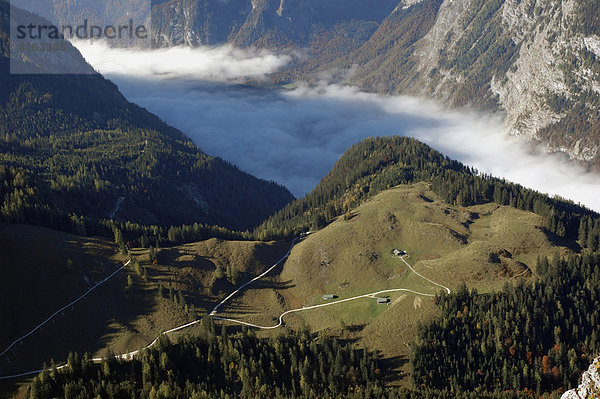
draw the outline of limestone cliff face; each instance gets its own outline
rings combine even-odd
[[[160,47],[184,44],[193,46],[222,44],[228,42],[241,47],[251,46],[268,47],[287,47],[295,45],[303,46],[309,43],[315,31],[328,28],[337,23],[358,20],[383,20],[393,9],[400,0],[371,0],[367,2],[360,0],[298,0],[292,1],[278,0],[168,0],[154,5],[152,10],[153,32],[153,43]]]
[[[555,7],[536,5],[541,8],[539,16],[529,17],[523,2],[519,3],[515,0],[506,1],[503,11],[503,22],[514,40],[520,42],[520,52],[516,61],[508,72],[505,81],[492,81],[491,90],[498,94],[501,107],[507,112],[507,127],[513,134],[523,134],[546,143],[549,150],[566,152],[570,157],[588,161],[598,156],[598,140],[587,136],[592,132],[563,131],[564,135],[556,136],[552,128],[568,117],[573,106],[580,107],[583,112],[577,117],[596,119],[597,107],[593,98],[586,99],[587,93],[598,93],[599,74],[586,66],[585,59],[598,40],[598,36],[587,36],[577,31],[572,22],[578,18],[576,1],[571,0],[557,3]]]
[[[484,109],[505,111],[507,132],[540,141],[551,151],[561,151],[576,159],[588,161],[598,158],[600,139],[598,116],[600,85],[600,37],[580,20],[587,11],[585,2],[570,0],[559,1],[553,0],[445,0],[439,7],[435,22],[431,29],[411,47],[407,47],[404,56],[411,61],[407,67],[400,67],[399,72],[412,78],[399,83],[395,91],[435,97],[442,101],[456,106],[473,105]],[[368,71],[363,71],[358,82],[368,88],[377,88],[383,85],[370,79]],[[378,76],[387,76],[378,71]]]
[[[599,397],[600,393],[600,358],[597,358],[587,371],[583,373],[581,383],[578,388],[565,392],[561,398],[562,399],[594,399]]]

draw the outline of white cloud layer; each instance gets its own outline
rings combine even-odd
[[[180,49],[162,50],[158,53],[127,52],[125,57],[121,50],[112,50],[95,45],[80,48],[92,65],[115,82],[128,99],[145,107],[193,139],[205,152],[222,157],[254,175],[284,184],[298,197],[311,191],[337,160],[351,145],[366,137],[398,135],[413,136],[450,156],[485,173],[504,178],[552,195],[559,195],[600,211],[600,176],[589,173],[560,156],[534,152],[527,143],[505,135],[503,121],[499,116],[446,110],[431,102],[404,96],[389,97],[361,92],[354,88],[335,86],[296,89],[290,92],[276,92],[216,82],[233,81],[247,77],[258,77],[280,68],[288,59],[263,52],[248,53],[228,47],[208,49]]]
[[[224,82],[230,82],[248,78],[261,78],[270,73],[277,71],[291,61],[291,57],[287,55],[276,55],[263,50],[243,51],[230,46],[193,48],[187,47],[177,47],[166,49],[157,49],[150,51],[142,51],[131,48],[111,48],[103,41],[91,43],[87,41],[76,41],[72,43],[79,49],[90,64],[104,75],[116,75],[152,78],[157,77],[164,79],[185,77],[194,79]]]

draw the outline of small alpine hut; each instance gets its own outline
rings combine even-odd
[[[397,249],[394,249],[393,252],[394,256],[402,257],[403,256],[407,255],[407,253],[405,251]]]

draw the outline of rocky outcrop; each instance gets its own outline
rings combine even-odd
[[[388,60],[399,76],[411,76],[407,79],[393,81],[388,78],[389,74],[367,62],[365,69],[356,74],[359,78],[356,82],[367,89],[377,90],[382,87],[390,91],[435,97],[442,102],[456,106],[468,105],[491,111],[500,110],[506,114],[506,132],[541,142],[550,152],[565,152],[569,157],[583,161],[596,160],[600,154],[600,119],[598,112],[600,105],[600,37],[577,25],[587,3],[574,0],[498,0],[494,1],[466,0],[444,0],[438,10],[435,23],[423,37],[405,47],[405,52],[393,50],[395,58],[409,59],[406,69]],[[390,90],[390,85],[398,85],[394,90]]]
[[[565,392],[561,398],[562,399],[594,399],[600,397],[600,358],[597,358],[587,371],[582,374],[581,383],[578,388]]]

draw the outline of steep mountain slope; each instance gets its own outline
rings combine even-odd
[[[218,300],[233,290],[232,281],[247,279],[270,265],[288,250],[289,243],[239,242],[212,239],[192,244],[150,251],[146,249],[132,250],[129,256],[121,255],[113,242],[100,238],[87,238],[40,227],[0,223],[0,252],[2,256],[0,291],[0,352],[63,306],[69,303],[110,275],[129,258],[134,259],[128,266],[82,300],[59,314],[32,335],[24,339],[0,357],[0,377],[36,369],[53,358],[58,362],[65,361],[70,351],[102,355],[111,350],[118,353],[134,350],[146,345],[162,332],[192,320],[213,307]],[[4,396],[0,384],[0,398]]]
[[[388,93],[407,93],[434,97],[453,106],[473,105],[486,110],[500,110],[506,113],[507,131],[541,142],[548,150],[565,152],[569,157],[598,165],[600,138],[600,85],[598,20],[600,11],[596,2],[535,0],[525,1],[481,1],[477,0],[435,1],[425,0],[418,4],[397,10],[386,18],[372,37],[353,54],[334,63],[349,67],[358,63],[358,70],[345,81],[369,90]],[[408,26],[395,30],[389,26]]]
[[[596,1],[516,0],[379,0],[375,1],[307,0],[298,1],[274,0],[235,0],[219,1],[197,0],[167,0],[154,3],[152,10],[152,41],[154,46],[231,44],[235,46],[267,48],[278,50],[301,49],[305,54],[286,71],[275,74],[273,81],[285,83],[298,79],[314,81],[320,72],[327,71],[330,77],[380,93],[401,93],[433,97],[450,106],[470,106],[507,113],[507,132],[540,142],[550,151],[560,151],[572,158],[598,166],[600,142],[600,38],[599,34],[600,8]],[[121,19],[114,7],[101,12],[115,20]],[[136,10],[136,3],[131,1],[123,5]],[[56,7],[55,14],[64,14],[64,8]]]
[[[574,158],[589,161],[597,157],[600,135],[598,131],[599,101],[598,36],[596,30],[599,12],[597,3],[588,1],[489,1],[462,0],[444,2],[439,9],[435,23],[427,34],[403,52],[413,63],[402,65],[396,73],[401,77],[405,72],[411,77],[398,83],[366,64],[354,81],[368,88],[377,88],[378,83],[385,85],[389,90],[431,95],[455,105],[478,104],[484,108],[504,110],[507,115],[507,127],[513,134],[524,135],[542,142],[552,151],[563,151]]]
[[[237,29],[242,26],[248,16],[252,12],[253,6],[251,2],[246,0],[229,0],[221,1],[199,0],[169,0],[158,2],[152,9],[152,42],[159,47],[184,44],[189,45],[213,45],[227,42]]]
[[[597,165],[600,145],[600,37],[598,32],[600,8],[595,1],[515,0],[442,0],[354,2],[332,0],[289,2],[279,0],[208,2],[174,0],[154,6],[155,44],[162,46],[184,44],[193,45],[230,43],[237,46],[253,46],[280,49],[309,49],[308,56],[285,72],[276,74],[274,80],[284,82],[296,79],[313,80],[316,72],[326,71],[339,79],[367,90],[383,93],[403,93],[433,97],[451,106],[475,106],[481,109],[504,112],[507,116],[507,132],[524,136],[541,143],[551,151],[560,151],[572,158]]]
[[[0,174],[5,182],[0,189],[1,216],[7,221],[32,223],[84,233],[106,234],[106,229],[97,223],[112,216],[118,220],[141,224],[166,226],[197,223],[217,224],[233,229],[245,230],[253,227],[293,198],[284,187],[250,176],[223,160],[206,155],[179,132],[145,110],[127,101],[113,84],[98,74],[84,75],[9,75],[9,43],[7,35],[9,20],[8,4],[2,0],[0,4]],[[76,62],[87,65],[77,50],[67,44],[66,62]],[[113,216],[117,201],[122,197],[117,211]]]

